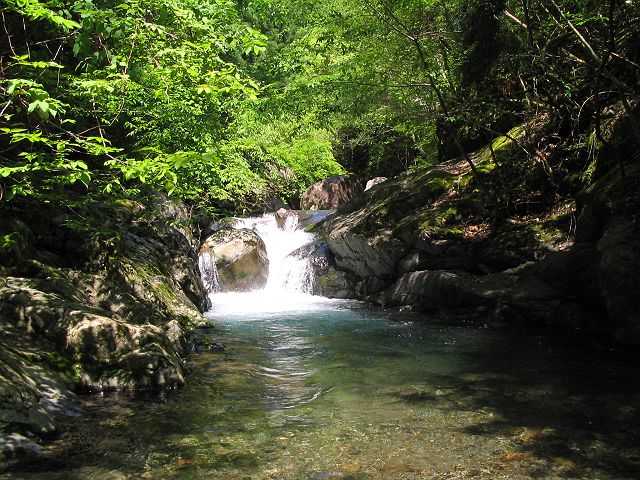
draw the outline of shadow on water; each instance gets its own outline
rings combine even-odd
[[[162,396],[96,396],[86,398],[87,417],[76,423],[37,460],[25,458],[10,463],[4,473],[8,478],[69,479],[165,478],[170,479],[228,478],[271,479],[341,478],[364,479],[635,479],[640,477],[640,385],[637,376],[639,361],[633,354],[600,352],[578,342],[529,331],[501,330],[419,321],[418,317],[361,311],[239,321],[221,321],[221,341],[230,347],[225,352],[205,352],[193,356],[193,372],[186,387]]]
[[[565,339],[537,336],[537,341],[524,341],[515,337],[513,332],[502,332],[503,339],[509,345],[492,343],[493,349],[465,353],[465,368],[454,375],[433,374],[427,382],[431,388],[398,393],[395,398],[410,405],[420,405],[430,409],[479,411],[488,413],[482,420],[460,428],[460,432],[479,437],[505,437],[513,439],[512,450],[495,452],[502,463],[520,463],[528,472],[530,478],[547,478],[550,465],[561,478],[602,478],[640,479],[640,384],[637,374],[640,364],[635,354],[603,352],[583,343],[568,344]]]
[[[67,431],[37,459],[25,457],[19,458],[8,464],[3,473],[9,477],[55,479],[76,479],[98,478],[102,479],[139,478],[199,478],[199,475],[231,468],[251,471],[265,460],[261,457],[269,452],[268,446],[261,445],[259,426],[269,408],[268,404],[260,400],[268,397],[264,383],[255,379],[260,366],[245,362],[232,353],[206,353],[198,355],[188,386],[180,390],[161,393],[139,392],[135,394],[117,393],[84,397],[86,416],[81,421],[70,425]],[[245,439],[251,439],[258,447],[254,452]],[[144,476],[145,472],[155,472],[152,476]]]

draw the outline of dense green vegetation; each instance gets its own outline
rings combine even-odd
[[[137,196],[159,188],[210,211],[258,210],[277,198],[295,204],[301,191],[315,180],[349,170],[364,177],[389,176],[458,156],[472,162],[469,153],[505,133],[518,147],[523,162],[499,165],[490,179],[476,180],[497,213],[527,213],[575,192],[597,175],[597,152],[608,149],[607,162],[617,164],[622,174],[640,137],[637,103],[639,92],[640,2],[616,0],[455,0],[254,0],[4,0],[1,7],[0,76],[0,209],[18,217],[35,201],[68,205],[117,196]],[[610,146],[613,126],[623,116],[629,143]]]

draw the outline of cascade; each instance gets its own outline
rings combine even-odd
[[[299,220],[297,212],[293,211],[280,211],[276,213],[267,213],[260,217],[239,219],[233,224],[234,228],[246,228],[254,230],[264,241],[269,261],[269,276],[264,290],[274,293],[285,290],[303,293],[311,293],[313,286],[313,272],[308,258],[291,254],[314,241],[316,235],[298,228]]]
[[[309,256],[304,248],[314,242],[316,235],[304,230],[304,226],[315,223],[325,218],[332,211],[309,212],[301,211],[281,210],[274,213],[267,213],[258,217],[238,218],[230,225],[237,229],[251,229],[261,237],[265,245],[269,262],[269,275],[264,290],[239,293],[219,293],[217,272],[215,268],[215,260],[209,252],[203,252],[199,259],[201,272],[213,305],[213,312],[225,314],[244,314],[254,312],[274,312],[315,309],[324,299],[312,295],[314,284],[314,270]]]
[[[215,258],[212,252],[204,251],[199,254],[198,263],[202,279],[206,290],[209,294],[217,292],[219,289],[219,278]]]

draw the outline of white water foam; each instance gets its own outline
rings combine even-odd
[[[288,291],[277,293],[265,289],[252,292],[229,292],[210,295],[212,302],[212,307],[208,314],[213,318],[220,316],[227,318],[231,317],[248,320],[252,320],[256,317],[265,318],[302,314],[311,312],[331,310],[342,307],[346,308],[356,302],[352,300],[340,300],[307,294]]]
[[[211,251],[204,251],[199,254],[198,263],[202,279],[206,290],[209,294],[217,292],[219,288],[219,278],[214,255]]]
[[[233,228],[245,228],[254,230],[264,241],[269,261],[269,276],[264,289],[250,292],[220,292],[208,289],[213,308],[207,313],[213,317],[218,316],[249,317],[257,315],[264,316],[275,316],[286,313],[318,311],[334,308],[345,302],[312,295],[314,281],[312,265],[308,257],[301,254],[291,255],[297,250],[312,243],[315,239],[315,234],[304,231],[299,225],[299,214],[294,211],[281,211],[277,213],[269,213],[259,217],[238,219],[232,224]],[[213,259],[207,259],[213,263]]]
[[[243,219],[238,219],[234,224],[234,228],[246,228],[254,230],[262,239],[265,244],[269,261],[269,276],[264,290],[276,294],[284,291],[293,292],[310,293],[313,286],[312,270],[308,259],[289,255],[298,249],[309,244],[315,239],[315,235],[298,228],[298,216],[295,212],[289,211],[283,214],[277,213],[269,213],[262,216]]]

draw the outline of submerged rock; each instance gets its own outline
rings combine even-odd
[[[29,454],[33,455],[38,454],[42,451],[42,447],[36,443],[24,436],[19,434],[11,434],[4,436],[0,436],[0,451],[4,456],[9,458],[23,454]]]
[[[301,208],[304,210],[327,210],[336,209],[349,201],[356,196],[363,192],[363,189],[360,180],[354,175],[336,175],[315,183],[308,188],[303,195],[301,201]]]
[[[214,233],[205,240],[200,250],[201,254],[210,253],[215,259],[219,281],[219,291],[233,291],[237,292],[253,290],[263,288],[267,280],[269,269],[268,259],[265,244],[258,234],[248,229],[237,229],[227,228]]]

